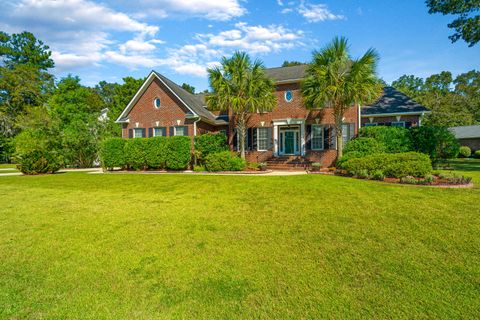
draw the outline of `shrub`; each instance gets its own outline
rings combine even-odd
[[[248,162],[247,164],[247,168],[251,170],[259,170],[259,168],[260,164],[255,162]]]
[[[430,184],[434,182],[434,176],[431,174],[429,174],[424,177],[424,181],[426,184]]]
[[[341,158],[337,164],[341,166],[341,163],[350,159],[362,157],[373,154],[383,153],[387,151],[384,144],[380,142],[373,138],[361,137],[349,141],[346,145],[344,152],[345,156]]]
[[[168,138],[165,148],[166,168],[173,170],[182,170],[187,168],[191,160],[191,141],[190,137],[184,136],[174,136]]]
[[[471,149],[467,146],[461,146],[459,149],[459,156],[464,157],[462,158],[467,158],[471,156]]]
[[[383,181],[385,178],[385,177],[384,173],[380,170],[375,170],[377,171],[374,171],[372,175],[372,179],[375,180]]]
[[[219,133],[209,133],[197,136],[196,136],[194,140],[195,151],[199,161],[204,161],[205,157],[212,153],[216,153],[224,151],[228,151],[227,138],[225,134]]]
[[[17,165],[17,169],[23,173],[29,175],[49,173],[54,173],[60,169],[63,163],[62,158],[56,151],[38,150],[32,150],[24,153],[20,153],[16,154],[15,159]]]
[[[147,162],[146,157],[148,144],[147,139],[143,138],[136,138],[132,139],[127,139],[125,142],[124,149],[125,161],[128,166],[136,170],[142,169],[147,166]]]
[[[246,162],[235,154],[228,151],[224,151],[222,152],[209,154],[205,159],[205,166],[208,171],[243,171],[246,167]]]
[[[443,174],[439,175],[439,178],[443,180],[446,180],[447,184],[459,185],[462,184],[469,184],[473,178],[454,173],[453,174],[445,173],[441,173]]]
[[[480,158],[480,150],[476,150],[478,151],[475,151],[474,155],[476,158]]]
[[[321,167],[321,163],[317,162],[315,162],[311,164],[312,170],[313,171],[320,171]]]
[[[193,171],[196,172],[202,172],[206,171],[205,167],[201,165],[196,165],[193,167]]]
[[[417,179],[416,181],[415,177],[411,176],[405,176],[400,179],[400,182],[406,184],[417,184]]]
[[[108,169],[112,169],[115,167],[122,167],[126,165],[124,153],[125,139],[119,138],[110,138],[101,142],[100,146],[99,155],[101,160],[101,164],[103,168]]]
[[[412,128],[412,137],[415,150],[429,155],[431,159],[434,163],[441,159],[457,158],[459,152],[460,146],[455,137],[447,128],[432,126],[424,126],[420,127]]]
[[[359,178],[362,179],[369,179],[370,177],[368,170],[364,169],[361,169],[357,171],[355,175]]]
[[[390,153],[397,153],[408,152],[413,150],[413,146],[411,134],[409,130],[404,128],[398,127],[375,126],[373,127],[366,127],[360,128],[359,133],[359,137],[368,138],[372,138],[374,139],[385,147],[385,152]]]
[[[258,164],[258,169],[259,167],[260,171],[266,171],[267,169],[267,163],[263,162],[262,162]]]
[[[145,145],[146,149],[145,154],[146,163],[149,168],[158,169],[162,169],[166,167],[166,160],[167,162],[166,153],[166,147],[168,138],[160,136],[161,137],[156,137],[148,138]]]
[[[407,152],[409,153],[386,154],[377,154],[368,156],[361,158],[350,159],[342,164],[342,169],[346,170],[348,174],[357,175],[362,170],[366,170],[369,175],[373,175],[375,171],[379,170],[383,172],[386,177],[392,177],[399,178],[409,175],[417,177],[422,177],[432,172],[432,167],[431,162],[428,156],[424,154],[413,152]]]

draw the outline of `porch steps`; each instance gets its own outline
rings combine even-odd
[[[300,156],[281,156],[279,157],[271,157],[266,161],[268,169],[277,170],[283,170],[302,171],[306,170],[310,168],[312,162]]]

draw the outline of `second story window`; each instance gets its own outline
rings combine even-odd
[[[154,100],[154,107],[158,109],[158,107],[159,109],[161,105],[161,101],[159,97],[156,97]]]
[[[285,101],[289,102],[293,101],[293,92],[289,90],[285,92],[284,95]]]

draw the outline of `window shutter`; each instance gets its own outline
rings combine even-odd
[[[349,136],[348,140],[350,140],[354,138],[355,134],[355,124],[353,123],[352,122],[349,126]]]
[[[312,125],[307,125],[306,128],[306,148],[307,150],[311,150],[311,137]]]
[[[251,150],[252,145],[251,141],[250,137],[251,139],[251,128],[247,128],[246,132],[245,141],[246,142],[245,145],[245,149],[247,150]]]
[[[185,132],[184,130],[186,136],[190,135],[189,134],[189,127],[188,126],[184,126],[185,130],[184,128]]]
[[[128,136],[129,138],[133,138],[133,129],[128,129]]]
[[[268,150],[274,149],[273,148],[273,127],[269,127],[267,131],[268,146]]]
[[[252,136],[252,150],[257,150],[257,144],[258,146],[257,137],[257,128],[251,128]]]
[[[238,151],[238,136],[236,128],[235,130],[234,128],[232,140],[233,149],[234,151]]]
[[[325,126],[324,129],[324,149],[330,149],[330,128],[329,126]]]
[[[148,137],[153,137],[153,128],[148,128]]]
[[[142,128],[142,137],[145,138],[146,136],[146,129],[144,128]]]
[[[169,136],[174,136],[174,127],[173,126],[171,127],[170,128]]]
[[[166,131],[166,127],[161,127],[160,130],[161,128],[162,136],[166,136],[167,135]]]

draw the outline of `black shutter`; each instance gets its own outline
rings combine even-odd
[[[184,126],[185,130],[184,128],[185,132],[184,130],[186,136],[190,135],[189,134],[189,127],[188,126]]]
[[[153,137],[153,128],[148,128],[148,137]]]
[[[407,128],[407,129],[412,127],[412,122],[405,122],[405,128]]]
[[[238,151],[238,136],[236,128],[235,130],[234,128],[232,140],[233,149],[234,151]]]
[[[167,136],[166,127],[161,127],[160,130],[161,128],[161,132],[162,136]]]
[[[252,146],[251,135],[252,137],[251,130],[253,128],[249,128],[246,130],[246,134],[245,141],[246,139],[245,148],[247,150],[251,150]]]
[[[170,127],[169,137],[170,136],[174,136],[174,127]]]
[[[146,136],[146,129],[144,128],[142,128],[142,137],[145,138]]]
[[[128,129],[128,136],[129,138],[133,138],[133,129]]]
[[[257,128],[251,128],[252,132],[252,150],[256,151],[257,149]]]
[[[273,127],[269,127],[267,132],[268,146],[268,150],[274,149],[273,148]]]
[[[311,150],[311,139],[312,125],[307,125],[306,128],[306,148],[307,150]]]
[[[324,149],[329,150],[327,149],[331,149],[330,144],[330,131],[331,131],[329,126],[325,126],[324,129]]]

